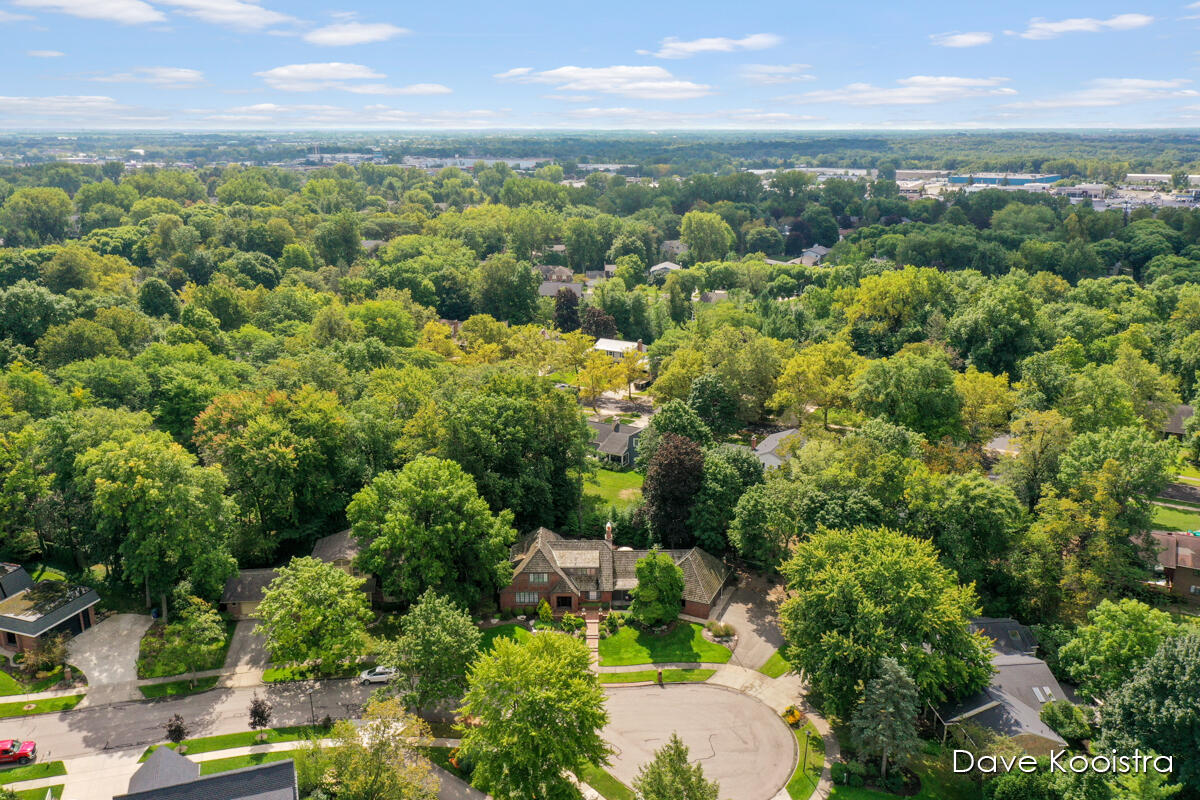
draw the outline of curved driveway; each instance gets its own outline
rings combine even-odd
[[[664,745],[674,731],[688,747],[693,761],[702,764],[706,778],[720,783],[720,796],[732,800],[770,800],[787,783],[797,762],[796,737],[771,708],[754,698],[729,690],[702,684],[668,684],[664,689],[657,686],[613,688],[607,691],[610,722],[602,734],[615,747],[610,770],[622,782],[630,785],[641,765],[652,759],[655,751]]]

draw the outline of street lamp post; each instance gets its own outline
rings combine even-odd
[[[807,756],[808,752],[810,735],[806,728],[804,732],[805,747],[803,761],[801,762],[804,774],[808,779],[808,765]]]
[[[310,704],[310,708],[312,727],[316,728],[315,708],[313,699],[313,695],[315,691],[315,687],[309,689],[307,693]]]

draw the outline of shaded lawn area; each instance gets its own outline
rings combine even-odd
[[[59,800],[62,796],[65,784],[58,784],[49,787],[21,790],[15,792],[17,800],[45,800],[46,792],[49,791],[55,800]]]
[[[663,670],[663,683],[684,682],[704,682],[715,674],[715,669],[685,669],[672,668]],[[645,671],[610,673],[599,673],[599,680],[600,684],[610,684],[631,683],[648,681],[657,682],[657,670],[643,670]]]
[[[466,783],[470,783],[469,777],[461,770],[450,762],[451,754],[455,748],[430,746],[421,749],[425,756],[433,763]]]
[[[915,757],[911,767],[921,780],[921,790],[915,795],[911,796],[912,800],[980,800],[982,794],[978,786],[967,775],[953,774],[949,751],[933,743],[926,743],[924,750]],[[829,797],[833,800],[894,800],[898,795],[876,790],[835,785]]]
[[[1152,519],[1155,529],[1180,531],[1195,530],[1200,530],[1200,511],[1190,512],[1159,506],[1153,506]]]
[[[612,506],[623,509],[631,507],[641,499],[641,493],[644,477],[635,471],[621,472],[604,469],[598,469],[595,476],[584,485],[585,494],[597,497]]]
[[[362,671],[370,668],[374,664],[367,662],[353,664],[341,665],[331,672],[322,673],[315,665],[274,665],[264,670],[263,683],[279,683],[319,679],[332,679],[357,677]]]
[[[482,635],[480,646],[480,652],[489,652],[497,639],[512,639],[519,643],[526,641],[532,636],[529,630],[520,624],[512,623],[507,623],[480,630]]]
[[[161,657],[167,642],[165,638],[166,626],[157,622],[147,630],[141,641],[137,665],[137,674],[139,678],[155,678],[181,674],[192,671],[189,665]],[[197,665],[195,671],[202,671],[221,668],[224,664],[231,642],[236,622],[226,617],[225,622],[226,636],[224,645],[210,654],[209,658]]]
[[[789,797],[793,800],[806,800],[815,789],[823,767],[824,759],[824,742],[812,723],[808,721],[803,728],[794,729],[798,746],[797,754],[798,764],[786,787]],[[805,737],[806,733],[808,738],[806,765],[798,762],[805,757]]]
[[[200,775],[206,775],[234,770],[268,763],[295,758],[295,753],[290,751],[277,751],[245,755],[205,761],[200,762]]]
[[[207,691],[215,687],[218,681],[218,676],[197,679],[194,688],[188,679],[138,687],[143,696],[150,699],[165,697],[183,696]]]
[[[322,726],[315,727],[307,725],[265,729],[266,736],[261,743],[257,738],[259,732],[249,731],[183,740],[183,744],[187,746],[187,754],[191,755],[253,745],[298,741],[308,739],[314,736],[323,737],[328,734],[329,728]],[[150,745],[139,760],[144,762],[154,750],[161,746],[166,746],[175,749],[177,744]]]
[[[577,777],[597,791],[607,800],[635,800],[635,796],[632,790],[613,776],[602,767],[595,765],[589,765],[579,771]]]
[[[0,669],[0,696],[4,696],[40,692],[52,689],[62,681],[63,669],[61,665],[52,670],[42,677],[30,679],[14,665],[11,672],[5,669]],[[72,675],[77,678],[84,677],[82,672],[72,666]]]
[[[67,771],[63,761],[46,762],[30,764],[0,771],[0,784],[8,784],[21,781],[50,778],[65,775]]]
[[[706,640],[703,636],[703,628],[700,624],[678,621],[672,629],[662,634],[640,631],[630,625],[621,628],[617,634],[601,639],[598,646],[601,666],[609,666],[678,662],[696,662],[725,663],[731,658],[731,651],[723,646]]]
[[[777,650],[757,671],[772,678],[778,678],[787,673],[791,668],[790,663],[785,660],[780,651]]]
[[[28,702],[13,702],[0,704],[0,717],[17,717],[64,711],[72,709],[82,701],[84,694],[50,698]],[[30,709],[25,709],[26,704],[34,706]]]

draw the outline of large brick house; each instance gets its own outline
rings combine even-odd
[[[1170,594],[1186,602],[1193,603],[1200,602],[1200,537],[1184,532],[1154,531],[1152,535],[1157,548],[1157,566],[1165,581],[1165,587]]]
[[[567,539],[546,528],[539,528],[514,546],[511,551],[514,573],[512,584],[500,592],[500,607],[509,610],[535,607],[545,599],[555,612],[578,611],[585,601],[620,607],[628,605],[631,599],[629,593],[637,584],[635,569],[637,561],[652,551],[613,546],[610,533],[604,540]],[[664,550],[672,557],[684,573],[684,588],[681,613],[707,619],[730,573],[721,561],[699,548]]]

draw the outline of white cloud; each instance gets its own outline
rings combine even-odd
[[[27,56],[38,58],[52,58],[61,57],[65,55],[63,52],[54,50],[31,50],[27,51]]]
[[[1072,18],[1054,21],[1043,18],[1032,18],[1025,31],[1016,34],[1023,38],[1033,40],[1043,40],[1056,38],[1067,33],[1129,30],[1144,27],[1154,22],[1154,17],[1142,14],[1128,13],[1115,15],[1106,20],[1091,18]]]
[[[0,9],[0,23],[23,21],[31,20],[33,17],[29,15],[13,13],[2,9]]]
[[[668,37],[662,40],[658,51],[639,50],[638,53],[644,55],[652,55],[658,58],[671,59],[689,58],[697,54],[715,52],[729,52],[763,50],[776,46],[782,42],[782,38],[774,34],[762,33],[748,35],[740,39],[725,37],[712,37],[686,41],[673,37]]]
[[[15,4],[22,7],[42,9],[64,13],[83,18],[106,20],[126,24],[141,24],[165,21],[166,17],[162,12],[142,0],[14,0]]]
[[[683,112],[658,109],[647,109],[628,107],[590,107],[567,111],[565,117],[572,120],[586,121],[588,125],[609,128],[684,127],[722,128],[812,127],[806,124],[824,119],[823,117],[757,109],[738,109],[707,112]]]
[[[957,48],[965,48],[979,46],[990,43],[993,39],[993,34],[989,32],[948,32],[929,36],[933,45],[944,47]]]
[[[555,69],[537,72],[529,68],[517,68],[493,76],[502,80],[512,80],[523,83],[553,84],[559,92],[595,92],[619,95],[642,99],[689,99],[712,94],[710,86],[679,79],[663,68],[652,66],[618,66],[595,68],[565,66]]]
[[[838,89],[813,91],[787,98],[792,100],[819,103],[840,103],[859,106],[886,105],[917,105],[938,103],[978,96],[1003,95],[1014,95],[1016,91],[1003,85],[1009,79],[996,77],[984,78],[968,78],[948,76],[913,76],[897,81],[898,87],[884,88],[865,83],[854,83]]]
[[[1200,92],[1185,87],[1192,82],[1187,78],[1161,80],[1130,78],[1104,78],[1088,81],[1082,90],[1045,99],[1019,103],[1005,104],[1011,108],[1046,109],[1120,106],[1133,103],[1168,100],[1172,98],[1200,97]]]
[[[766,65],[762,64],[752,64],[743,66],[740,71],[741,77],[749,82],[764,85],[774,85],[813,80],[814,76],[804,72],[811,67],[807,64]]]
[[[364,23],[352,21],[330,25],[310,31],[303,36],[304,40],[310,43],[325,46],[344,46],[385,41],[410,32],[409,30],[389,23]]]
[[[140,67],[130,71],[94,77],[90,79],[97,82],[120,83],[145,83],[167,88],[183,88],[195,86],[204,82],[204,76],[201,71],[188,68],[156,67]]]
[[[304,92],[326,90],[340,90],[358,94],[381,95],[434,95],[451,93],[451,89],[440,84],[420,83],[403,86],[392,86],[376,81],[388,77],[364,65],[340,62],[325,62],[287,65],[256,73],[272,88],[284,91]],[[367,84],[359,81],[372,81]]]
[[[296,21],[291,16],[262,7],[252,0],[156,0],[158,3],[178,9],[180,13],[211,23],[249,30],[259,30],[273,25]]]

